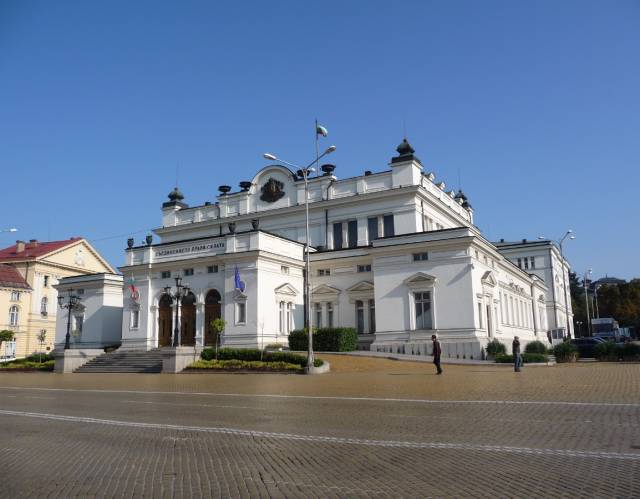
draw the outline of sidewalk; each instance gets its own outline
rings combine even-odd
[[[382,352],[376,352],[370,351],[358,350],[349,352],[316,352],[316,355],[320,356],[324,353],[335,355],[355,356],[366,357],[371,357],[414,362],[432,363],[433,357],[429,356],[401,354]],[[513,368],[513,363],[496,363],[493,361],[483,360],[457,359],[441,357],[441,364],[458,365],[477,365],[503,367]],[[525,366],[529,367],[555,365],[555,363],[551,364],[545,363],[529,363]]]

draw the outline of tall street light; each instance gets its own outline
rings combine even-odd
[[[569,339],[571,338],[570,319],[569,321],[568,307],[567,290],[565,272],[565,261],[563,253],[563,244],[568,237],[571,240],[575,239],[575,237],[572,233],[572,229],[568,229],[562,238],[555,242],[559,246],[561,259],[563,285],[564,305],[566,321],[567,334]],[[539,239],[544,239],[544,236],[539,236]],[[550,262],[551,270],[553,267]],[[574,335],[575,337],[575,330]]]
[[[600,318],[599,313],[598,300],[598,296],[597,292],[598,288],[602,285],[596,285],[594,286],[594,290],[595,304],[596,316],[598,319]]]
[[[588,294],[587,279],[592,273],[592,269],[589,269],[584,275],[583,280],[583,284],[585,292],[586,313],[587,327],[587,331],[591,337],[591,324],[589,307]]]
[[[180,347],[180,334],[178,325],[179,319],[179,311],[181,300],[191,292],[190,288],[186,285],[182,285],[182,277],[178,276],[176,278],[175,276],[176,290],[173,294],[170,286],[167,286],[163,289],[168,296],[176,301],[175,314],[174,331],[172,343],[173,347]]]
[[[65,339],[65,343],[64,350],[70,349],[70,332],[71,318],[72,310],[79,304],[81,299],[80,296],[73,294],[73,290],[70,289],[67,296],[58,295],[58,304],[61,309],[68,309],[68,314],[67,329]]]
[[[305,192],[305,273],[305,327],[308,333],[308,348],[307,369],[311,370],[314,366],[313,338],[311,312],[310,271],[310,248],[309,225],[309,199],[308,174],[317,171],[311,166],[318,164],[319,159],[335,151],[337,146],[332,145],[324,151],[321,155],[316,154],[316,159],[306,167],[302,168],[290,162],[283,160],[272,154],[268,153],[263,154],[264,158],[271,161],[278,161],[294,168],[298,170],[298,174],[304,178]]]

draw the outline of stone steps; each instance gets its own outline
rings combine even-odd
[[[144,351],[116,352],[104,354],[97,357],[75,370],[76,373],[160,373],[162,370],[162,353],[158,350]]]

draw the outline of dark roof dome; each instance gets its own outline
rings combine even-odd
[[[463,192],[461,189],[459,189],[454,198],[457,199],[462,199],[463,201],[467,201],[467,197]]]
[[[404,138],[402,142],[396,149],[397,151],[401,156],[413,154],[415,151],[412,147],[408,142],[406,138]]]
[[[419,159],[414,155],[415,151],[409,143],[405,137],[395,150],[399,153],[399,155],[391,159],[391,163],[400,163],[415,160],[416,162],[421,163]]]
[[[181,192],[177,186],[168,194],[169,201],[181,201],[184,199],[184,195]]]

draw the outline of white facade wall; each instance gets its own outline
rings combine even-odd
[[[122,276],[113,274],[94,274],[90,275],[62,278],[55,287],[59,293],[66,297],[71,292],[79,296],[81,300],[78,306],[71,310],[71,318],[70,327],[71,333],[70,344],[71,348],[97,349],[120,344],[121,337],[121,326],[123,311]],[[64,348],[70,309],[62,309],[56,316],[55,350],[60,350]]]

